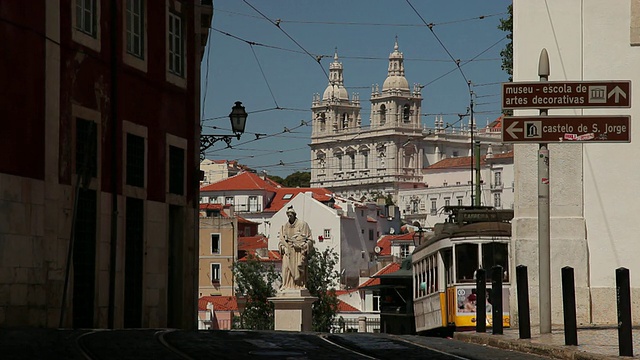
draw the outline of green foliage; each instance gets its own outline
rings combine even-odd
[[[501,68],[509,74],[509,81],[512,81],[513,69],[513,11],[512,4],[510,4],[507,10],[509,15],[507,19],[500,19],[500,24],[497,28],[508,33],[506,36],[509,41],[506,45],[504,49],[500,53],[502,60],[502,64]]]
[[[338,282],[339,274],[334,268],[338,261],[338,254],[332,249],[328,248],[322,252],[314,251],[309,259],[308,266],[307,288],[312,295],[319,298],[313,305],[312,313],[313,319],[313,330],[319,332],[329,332],[333,321],[337,313],[338,300],[336,295],[335,286]]]
[[[282,185],[284,181],[284,179],[282,177],[274,175],[268,175],[268,178]]]
[[[284,179],[278,176],[267,176],[272,180],[286,187],[290,187],[294,188],[297,187],[306,188],[310,187],[311,176],[310,172],[296,172],[289,175]]]
[[[235,262],[232,269],[236,282],[236,296],[243,297],[246,301],[245,308],[240,317],[240,327],[244,329],[261,330],[272,330],[274,326],[274,305],[266,299],[275,296],[276,291],[271,284],[279,282],[280,274],[276,273],[274,265],[262,263],[254,256],[250,255],[246,262]]]

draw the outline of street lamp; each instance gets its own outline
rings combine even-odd
[[[229,116],[232,130],[235,135],[201,135],[200,140],[200,157],[203,161],[205,157],[205,151],[218,141],[223,140],[229,148],[231,141],[234,137],[239,140],[242,134],[245,130],[246,120],[248,115],[241,101],[236,101]]]
[[[421,244],[425,231],[420,225],[418,228],[419,229],[414,232],[413,237],[414,246],[417,247]]]

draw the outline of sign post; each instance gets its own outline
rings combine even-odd
[[[505,117],[502,124],[502,137],[504,143],[518,143],[535,142],[539,144],[538,157],[538,224],[539,290],[540,334],[551,333],[551,289],[550,254],[549,163],[550,159],[548,147],[549,142],[630,142],[630,116],[547,116],[549,108],[631,108],[631,81],[625,80],[590,81],[548,81],[550,70],[547,49],[542,49],[539,60],[538,68],[539,82],[502,83],[502,109],[539,109],[539,116]]]

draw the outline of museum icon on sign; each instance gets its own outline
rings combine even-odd
[[[537,139],[542,138],[542,125],[541,121],[525,121],[524,124],[524,138],[529,139]]]

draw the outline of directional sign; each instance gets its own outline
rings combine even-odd
[[[537,109],[560,108],[608,108],[612,107],[629,108],[631,100],[631,81],[605,81],[567,82],[519,82],[502,84],[502,109]]]
[[[506,143],[534,142],[538,143],[561,142],[630,142],[630,116],[529,116],[505,117],[502,124],[502,140]]]

